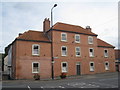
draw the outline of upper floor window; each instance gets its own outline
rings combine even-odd
[[[32,47],[32,55],[39,55],[40,49],[40,45],[37,44],[33,44]]]
[[[109,70],[109,62],[107,60],[105,63],[105,70]]]
[[[90,62],[90,71],[94,71],[94,62]]]
[[[67,33],[61,33],[61,41],[67,41]]]
[[[80,56],[81,55],[80,51],[80,47],[77,47],[75,48],[76,56]]]
[[[90,57],[94,57],[94,49],[93,48],[89,48],[89,55]]]
[[[63,62],[61,63],[62,71],[63,72],[67,72],[68,71],[67,68],[68,70],[68,66],[67,62]]]
[[[76,43],[80,43],[80,35],[76,34],[75,35],[75,41]]]
[[[104,56],[107,57],[108,57],[108,50],[105,49],[104,52]]]
[[[88,44],[93,44],[93,37],[92,36],[88,36]]]
[[[33,62],[32,65],[32,73],[39,73],[39,62]]]
[[[61,52],[62,56],[67,56],[67,47],[66,46],[62,46],[61,48]]]

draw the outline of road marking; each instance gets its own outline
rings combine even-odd
[[[32,90],[29,85],[28,88],[30,90]]]
[[[59,88],[64,88],[66,87],[59,86]]]
[[[42,85],[41,88],[43,88]]]

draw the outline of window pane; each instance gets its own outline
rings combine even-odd
[[[66,34],[62,34],[62,40],[67,40],[67,38]]]
[[[63,63],[63,67],[66,67],[67,66],[66,63]]]
[[[33,63],[33,73],[38,73],[39,71],[39,63]]]
[[[62,55],[67,55],[67,48],[66,47],[62,47]]]
[[[80,36],[78,35],[75,36],[75,41],[80,42]]]
[[[38,63],[34,63],[34,67],[38,67]]]
[[[62,72],[67,72],[67,63],[62,63]]]
[[[33,52],[32,50],[33,55],[38,55],[39,53],[39,45],[33,45],[33,50],[32,48]]]
[[[89,64],[92,66],[93,66],[93,63]]]
[[[38,45],[37,47],[35,44],[34,49],[38,49]]]
[[[90,49],[90,52],[93,52],[93,49]]]
[[[77,50],[75,51],[78,51],[79,53],[80,49],[79,47],[75,49]]]
[[[88,39],[89,44],[93,44],[93,37],[89,36]]]

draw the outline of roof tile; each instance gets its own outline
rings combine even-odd
[[[88,31],[89,30],[83,28],[80,26],[68,24],[63,23],[59,22],[57,23],[53,26],[53,29],[61,30],[62,32],[62,30],[76,32],[85,34],[96,35],[98,34],[92,33],[94,32]]]
[[[48,37],[45,35],[43,34],[45,33],[38,31],[34,31],[30,30],[26,32],[25,32],[21,35],[18,37],[16,38],[18,39],[31,40],[45,41],[49,41]]]
[[[97,42],[98,46],[105,47],[110,47],[114,48],[114,46],[113,46],[110,44],[109,44],[106,42],[100,39],[97,39]]]

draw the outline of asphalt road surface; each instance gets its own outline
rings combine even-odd
[[[7,88],[24,88],[26,90],[35,90],[35,88],[38,88],[40,90],[40,89],[44,90],[48,88],[118,88],[118,73],[116,72],[114,73],[107,73],[92,75],[88,75],[69,77],[67,79],[63,79],[49,80],[40,80],[36,81],[32,80],[11,80],[3,81],[2,86],[3,90],[5,90],[3,89],[7,90]]]

